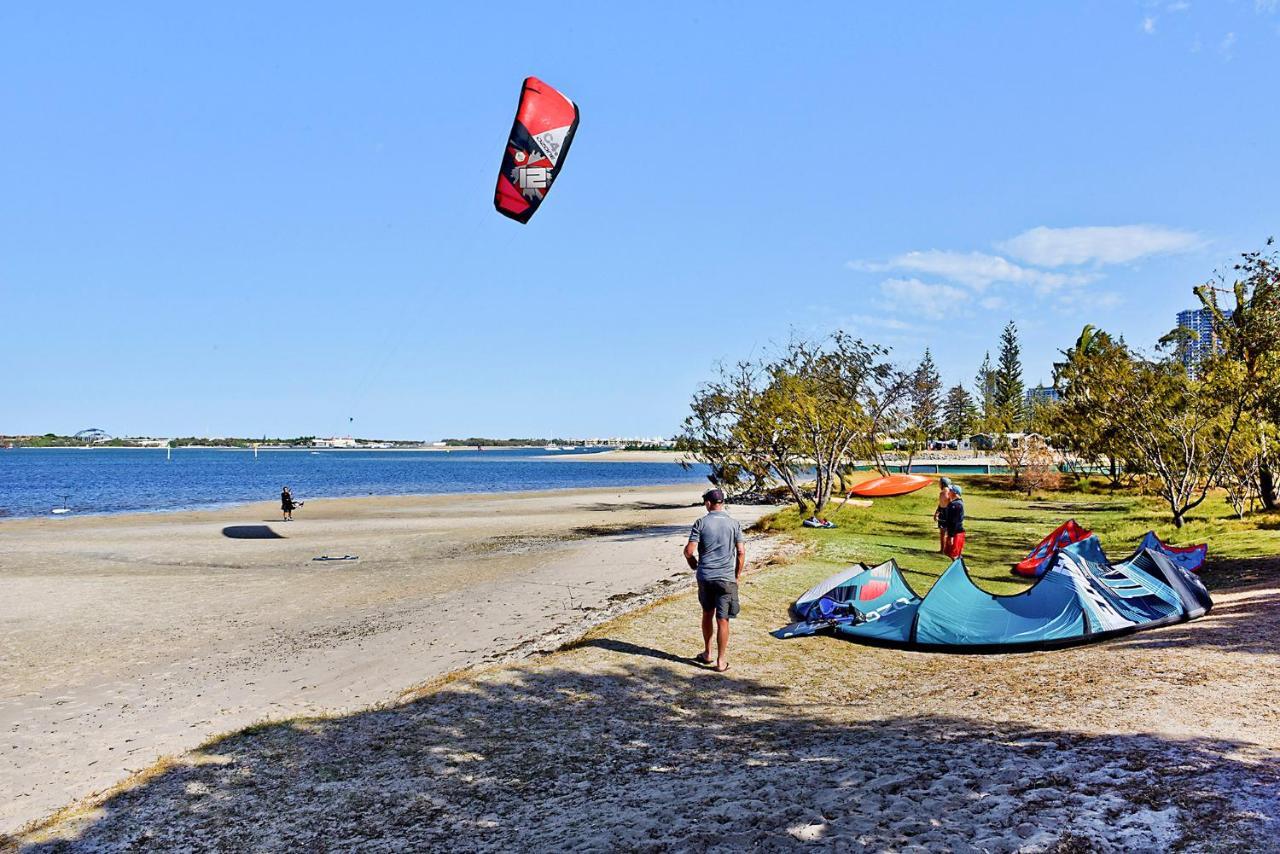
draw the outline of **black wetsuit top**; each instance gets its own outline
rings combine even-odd
[[[964,532],[964,522],[965,514],[963,502],[962,498],[956,497],[951,502],[944,511],[948,533],[952,535]]]

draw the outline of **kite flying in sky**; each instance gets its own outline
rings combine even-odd
[[[524,81],[517,111],[505,150],[495,193],[495,207],[502,215],[526,224],[548,193],[565,160],[578,125],[579,113],[577,106],[560,92],[535,77],[529,77]]]

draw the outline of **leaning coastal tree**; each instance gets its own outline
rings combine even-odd
[[[712,482],[732,493],[763,492],[773,477],[779,479],[793,496],[800,496],[798,473],[802,468],[797,437],[792,432],[793,423],[784,415],[779,388],[770,382],[767,367],[757,362],[740,362],[730,367],[721,367],[716,378],[704,384],[696,391],[690,405],[691,413],[685,420],[676,447],[710,467]]]
[[[1077,424],[1093,420],[1115,439],[1121,454],[1136,461],[1152,478],[1158,494],[1168,504],[1174,526],[1181,528],[1188,513],[1204,502],[1228,462],[1245,403],[1245,395],[1227,392],[1226,377],[1219,375],[1212,381],[1193,378],[1177,358],[1144,358],[1108,337],[1106,345],[1075,353],[1073,369],[1066,373],[1062,407],[1064,417]]]
[[[1131,357],[1122,340],[1113,339],[1109,334],[1086,324],[1073,346],[1062,352],[1063,360],[1054,364],[1054,383],[1063,399],[1047,412],[1049,423],[1040,432],[1050,433],[1065,451],[1068,468],[1079,476],[1088,471],[1100,471],[1106,475],[1112,487],[1121,487],[1129,467],[1127,454],[1129,446],[1121,435],[1119,426],[1098,418],[1099,399],[1109,394],[1109,380]]]
[[[841,468],[856,459],[879,459],[878,441],[887,422],[907,393],[908,377],[885,361],[886,351],[840,332],[820,341],[793,340],[775,358],[740,363],[697,390],[691,404],[691,415],[685,420],[680,443],[694,458],[712,465],[713,478],[732,488],[750,483],[759,487],[770,476],[782,482],[803,512],[821,513],[829,502]],[[814,477],[811,491],[801,481],[801,474]]]
[[[872,459],[880,470],[885,470],[881,441],[882,433],[901,409],[914,378],[885,361],[889,351],[877,345],[871,345],[839,331],[821,342],[793,341],[772,368],[775,379],[783,388],[802,455],[813,465],[815,480],[813,494],[814,514],[820,514],[830,500],[840,469],[861,459]]]
[[[1246,442],[1233,452],[1228,492],[1242,493],[1254,492],[1268,511],[1280,506],[1277,487],[1280,450],[1273,438],[1280,426],[1280,260],[1271,238],[1262,251],[1244,253],[1231,270],[1194,289],[1203,307],[1211,313],[1214,340],[1211,354],[1200,370],[1206,382],[1227,386],[1228,394],[1244,394],[1248,425]],[[1223,371],[1223,362],[1235,365],[1235,371]],[[1229,299],[1235,304],[1229,310],[1220,305]]]

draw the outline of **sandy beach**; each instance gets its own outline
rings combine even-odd
[[[1215,611],[1198,621],[1074,649],[1003,656],[954,656],[871,648],[823,637],[781,642],[768,636],[803,577],[784,564],[748,575],[730,673],[717,675],[688,659],[693,593],[683,592],[609,621],[563,651],[479,669],[408,695],[395,706],[255,728],[174,758],[23,838],[24,850],[44,852],[190,848],[205,850],[727,851],[1060,852],[1280,851],[1280,712],[1276,663],[1280,592],[1272,580],[1218,590]]]
[[[302,714],[341,714],[395,699],[407,689],[453,670],[555,648],[600,621],[691,582],[678,554],[684,532],[701,511],[696,488],[686,486],[487,495],[309,500],[292,523],[281,523],[277,505],[266,503],[208,512],[0,521],[0,625],[0,724],[6,737],[0,781],[0,833],[5,833],[147,767],[162,755],[183,752],[212,736],[266,719]],[[748,523],[770,508],[734,508],[733,514]],[[323,556],[358,556],[354,561],[314,561]]]

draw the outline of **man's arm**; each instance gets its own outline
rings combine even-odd
[[[696,570],[698,566],[698,560],[696,552],[697,546],[697,542],[691,539],[685,546],[683,554],[690,569]]]
[[[745,543],[739,542],[737,545],[737,551],[735,571],[735,581],[739,579],[743,571],[745,566],[746,550]]]

